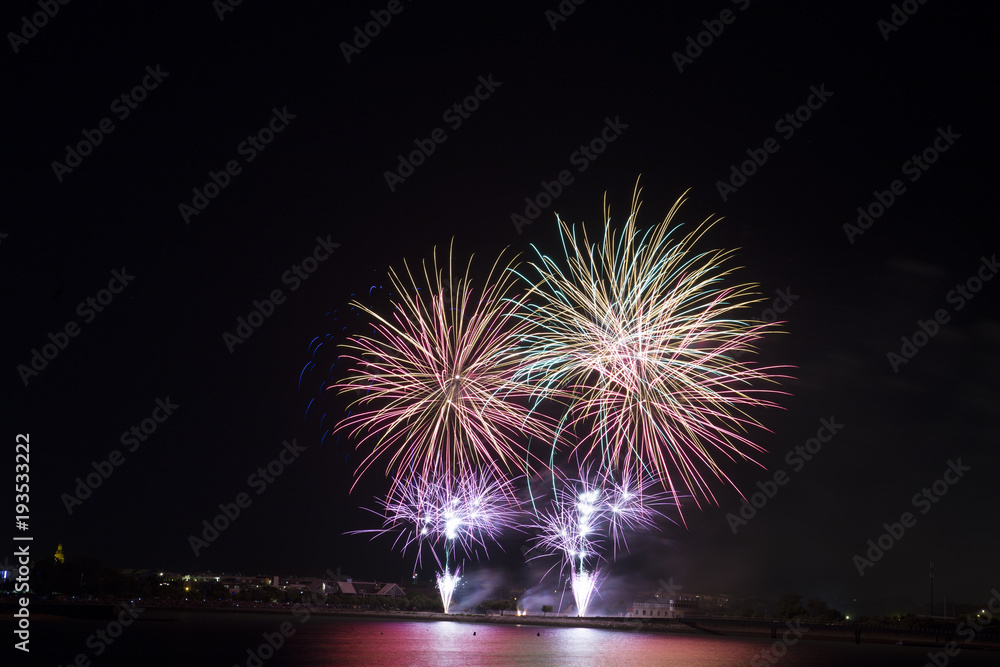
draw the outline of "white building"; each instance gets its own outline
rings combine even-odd
[[[650,598],[643,602],[636,602],[626,610],[626,618],[682,618],[693,615],[698,614],[699,610],[698,596],[690,595],[679,595],[674,598],[666,598],[656,597]]]

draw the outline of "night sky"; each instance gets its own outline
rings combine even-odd
[[[691,592],[766,595],[789,590],[829,600],[928,599],[928,562],[934,561],[937,593],[976,604],[1000,584],[997,479],[998,353],[995,112],[996,15],[982,5],[868,3],[863,9],[828,3],[777,7],[749,1],[617,7],[615,3],[387,3],[297,3],[69,3],[37,29],[23,26],[40,8],[27,0],[6,6],[5,213],[0,228],[4,344],[3,421],[11,479],[15,433],[30,433],[30,529],[36,554],[90,555],[116,567],[318,575],[331,568],[359,578],[401,579],[412,572],[412,555],[392,551],[392,541],[343,533],[379,525],[365,510],[388,485],[378,470],[348,493],[360,456],[348,436],[325,435],[345,414],[346,399],[327,399],[307,415],[317,376],[299,382],[318,335],[335,342],[363,327],[348,302],[385,294],[388,268],[422,260],[454,240],[456,257],[491,261],[500,251],[561,253],[554,214],[572,223],[601,224],[605,194],[614,219],[624,222],[638,177],[643,190],[640,224],[651,227],[690,188],[678,219],[689,226],[722,215],[701,247],[737,249],[738,281],[760,283],[760,315],[777,299],[788,334],[766,340],[759,361],[795,366],[779,409],[755,411],[766,471],[747,462],[722,465],[748,496],[782,470],[788,481],[744,526],[729,527],[743,500],[734,489],[716,484],[717,506],[686,506],[687,529],[664,521],[661,531],[632,539],[632,554],[613,569],[646,591],[671,578]],[[188,538],[242,492],[252,500],[228,529],[195,557]],[[913,524],[862,576],[855,559],[907,511]],[[513,218],[565,170],[572,180],[532,223],[518,229]],[[521,585],[536,584],[514,537],[491,563]],[[78,482],[114,455],[119,464],[88,498],[66,505]],[[280,289],[279,302],[250,334],[233,343],[239,322]],[[295,441],[299,452],[270,484],[251,477]],[[796,454],[825,421],[843,426],[808,461]],[[434,151],[410,175],[398,162],[435,135]],[[946,494],[932,502],[913,497],[940,480]]]

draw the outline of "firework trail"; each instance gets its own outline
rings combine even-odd
[[[373,327],[370,335],[354,337],[344,346],[353,369],[346,379],[331,386],[342,392],[360,390],[364,395],[352,403],[353,412],[336,426],[358,439],[357,447],[367,451],[355,474],[358,478],[379,459],[387,458],[386,473],[394,478],[389,496],[416,478],[435,479],[447,487],[451,480],[477,474],[483,468],[502,479],[526,466],[525,436],[550,437],[553,431],[541,414],[528,409],[529,389],[513,379],[521,360],[516,348],[532,328],[531,322],[517,315],[522,309],[521,297],[512,293],[517,280],[510,264],[501,265],[502,254],[494,264],[482,290],[475,294],[467,266],[463,275],[455,272],[450,251],[447,266],[438,267],[436,251],[431,266],[423,262],[421,279],[406,265],[405,277],[390,271],[396,297],[394,311],[388,318],[355,301],[351,305],[370,316]]]
[[[310,360],[303,367],[299,375],[298,391],[309,399],[304,416],[318,425],[321,446],[330,438],[340,417],[333,417],[343,409],[338,402],[336,412],[332,409],[336,393],[328,391],[332,380],[340,371],[337,365],[342,340],[350,335],[362,313],[353,306],[347,309],[333,309],[325,314],[329,331],[312,339],[308,346]],[[364,297],[373,302],[373,295],[384,300],[389,296],[382,285],[374,284],[359,293],[350,295],[352,303]]]
[[[565,254],[564,263],[538,252],[539,260],[531,264],[539,275],[528,295],[526,318],[538,325],[521,346],[524,358],[516,377],[531,381],[539,396],[551,395],[569,401],[555,444],[575,436],[571,449],[585,461],[594,462],[607,472],[639,479],[652,472],[675,497],[682,492],[716,502],[703,471],[732,483],[719,466],[715,455],[752,460],[750,453],[764,450],[745,435],[749,426],[760,426],[745,409],[775,405],[767,396],[784,392],[760,388],[760,384],[776,382],[783,367],[764,367],[734,358],[737,352],[753,351],[759,338],[775,331],[774,323],[740,320],[738,314],[757,301],[755,285],[725,286],[733,269],[723,267],[733,253],[725,251],[696,252],[694,247],[715,222],[707,220],[676,242],[670,225],[684,199],[679,199],[662,222],[644,233],[636,225],[639,191],[637,186],[630,215],[620,231],[613,228],[607,213],[602,242],[592,243],[585,228],[578,229],[558,220]]]
[[[504,530],[519,527],[521,510],[514,498],[513,482],[504,478],[499,479],[486,472],[446,480],[440,476],[428,478],[416,475],[406,482],[395,485],[394,490],[386,498],[377,500],[380,510],[370,510],[383,518],[383,528],[352,532],[357,533],[374,533],[373,537],[396,533],[395,546],[405,552],[412,546],[416,549],[415,571],[420,565],[423,551],[430,551],[440,569],[437,578],[444,611],[448,613],[452,595],[460,577],[459,554],[478,557],[481,549],[485,558],[488,542],[496,542]]]
[[[559,557],[560,575],[568,571],[578,615],[586,616],[589,603],[605,577],[597,564],[606,558],[609,541],[613,560],[620,550],[627,550],[626,534],[655,527],[658,518],[665,517],[659,508],[677,504],[676,498],[663,491],[653,491],[659,484],[655,478],[648,476],[638,483],[627,479],[621,483],[613,483],[606,473],[590,474],[582,471],[579,479],[557,481],[555,477],[551,501],[547,509],[536,510],[534,517],[524,528],[535,533],[529,552],[538,552],[531,559],[555,555]]]

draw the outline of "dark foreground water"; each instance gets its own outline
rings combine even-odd
[[[510,665],[643,665],[769,665],[792,666],[897,665],[920,667],[928,662],[928,649],[909,646],[863,644],[803,639],[790,646],[766,638],[717,636],[458,622],[376,620],[281,614],[147,610],[115,639],[106,633],[119,630],[102,620],[40,620],[32,624],[31,657],[14,650],[15,660],[3,664],[72,665],[80,653],[94,666],[212,666],[281,667],[435,665],[439,666]],[[1000,652],[966,649],[948,661],[948,665],[1000,665]],[[1,623],[9,642],[11,624]]]

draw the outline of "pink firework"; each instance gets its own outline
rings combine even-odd
[[[503,532],[519,526],[520,508],[514,499],[514,487],[509,480],[496,478],[488,473],[465,475],[456,479],[445,480],[438,476],[427,478],[417,475],[405,483],[397,484],[387,498],[377,500],[380,510],[371,510],[383,518],[385,524],[379,529],[354,531],[358,533],[397,534],[395,545],[405,553],[412,545],[417,550],[416,565],[420,565],[422,550],[430,549],[439,566],[444,566],[438,555],[439,550],[447,556],[458,551],[478,558],[480,548],[485,552],[488,542],[495,542]]]
[[[505,479],[497,479],[488,473],[465,475],[453,480],[412,476],[408,482],[395,485],[393,493],[378,502],[382,510],[374,512],[383,517],[383,528],[353,532],[357,533],[397,534],[395,545],[404,552],[413,545],[416,550],[415,568],[420,565],[423,552],[429,549],[442,572],[438,572],[438,584],[445,614],[448,610],[454,589],[460,579],[460,566],[456,563],[460,553],[477,557],[481,548],[485,557],[488,542],[496,542],[504,531],[519,528],[520,506],[513,500],[514,492],[511,482]]]
[[[358,448],[367,451],[356,473],[359,477],[378,460],[386,460],[386,473],[393,476],[391,496],[400,484],[408,485],[416,479],[437,479],[447,487],[454,480],[488,468],[498,479],[523,470],[529,458],[524,445],[526,436],[552,437],[544,417],[526,408],[530,391],[514,377],[522,359],[517,349],[533,326],[523,315],[521,297],[513,293],[515,279],[508,266],[495,262],[481,290],[474,290],[467,265],[464,275],[454,272],[450,252],[447,267],[438,267],[436,253],[431,267],[424,263],[421,280],[406,266],[406,280],[394,271],[389,272],[398,297],[391,315],[384,316],[358,303],[351,304],[372,318],[372,332],[349,340],[347,358],[353,366],[350,376],[332,387],[344,392],[357,390],[365,394],[352,405],[353,412],[337,426],[358,439]]]
[[[610,542],[611,559],[616,558],[619,550],[627,550],[626,534],[653,528],[664,515],[660,509],[677,505],[676,499],[668,492],[653,490],[659,486],[656,478],[646,477],[638,484],[628,480],[618,484],[603,474],[592,475],[581,471],[580,479],[566,480],[554,479],[555,486],[549,507],[537,511],[524,528],[535,532],[529,552],[537,552],[531,559],[555,555],[559,557],[560,574],[568,570],[578,614],[584,616],[592,596],[596,593],[604,576],[597,566],[599,562],[606,560]]]

